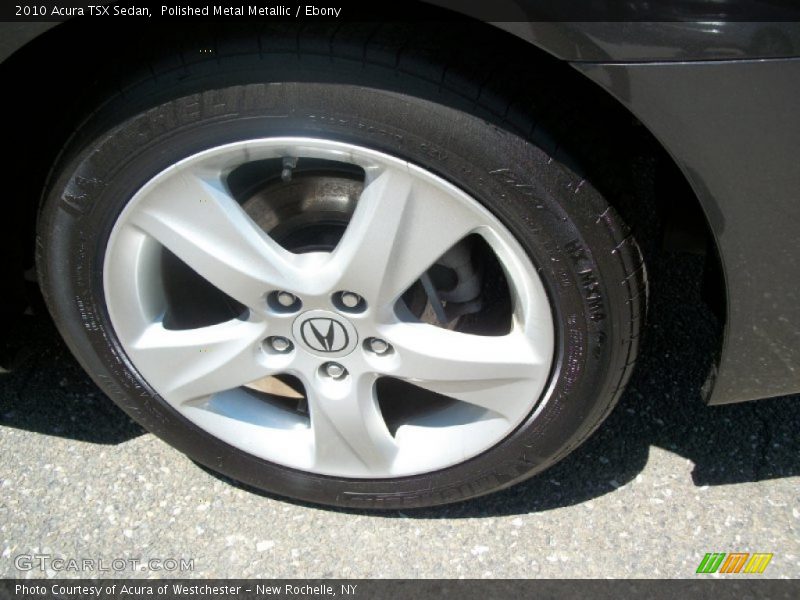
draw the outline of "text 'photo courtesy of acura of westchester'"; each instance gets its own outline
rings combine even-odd
[[[200,465],[246,487],[293,501],[362,510],[428,507],[462,501],[508,488],[554,466],[590,437],[609,416],[632,378],[648,381],[648,371],[668,356],[658,342],[672,325],[657,312],[689,292],[708,319],[684,345],[702,371],[690,387],[710,406],[800,394],[800,26],[775,3],[744,3],[765,13],[737,12],[738,2],[672,2],[661,13],[653,3],[595,2],[592,13],[546,12],[544,3],[522,0],[496,15],[465,2],[418,2],[382,13],[343,8],[306,17],[294,3],[268,14],[197,15],[169,14],[175,6],[113,6],[108,15],[31,13],[0,22],[0,74],[6,166],[3,226],[3,335],[9,335],[26,309],[50,315],[63,341],[109,402]],[[691,256],[691,276],[679,285],[667,283],[672,254]]]

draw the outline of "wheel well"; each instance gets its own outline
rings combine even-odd
[[[15,84],[3,98],[7,148],[12,148],[9,172],[14,173],[6,232],[12,281],[5,302],[18,308],[25,305],[21,273],[32,265],[36,214],[42,189],[59,152],[84,119],[110,95],[125,93],[126,86],[137,80],[158,79],[159,73],[179,71],[194,61],[223,61],[242,53],[353,53],[349,60],[377,62],[400,70],[413,63],[415,72],[457,92],[463,100],[460,107],[534,142],[559,160],[584,173],[629,223],[649,262],[665,247],[706,255],[705,297],[723,320],[726,302],[717,248],[698,199],[672,158],[641,123],[601,88],[546,52],[486,23],[460,18],[458,28],[443,20],[450,15],[428,5],[419,6],[433,20],[423,23],[342,23],[310,22],[276,25],[233,22],[196,24],[183,28],[158,23],[134,28],[104,24],[103,28],[77,18],[43,33],[0,66],[0,80]]]

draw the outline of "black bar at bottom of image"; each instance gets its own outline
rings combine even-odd
[[[680,599],[793,600],[800,598],[800,580],[779,580],[742,577],[737,579],[645,580],[441,580],[430,579],[410,580],[387,579],[383,580],[239,580],[229,579],[207,580],[166,579],[158,580],[108,579],[0,579],[0,598],[10,600],[116,600],[229,599],[234,600],[320,598],[335,598],[351,600],[404,600],[429,598],[463,600],[482,600],[486,598],[534,598],[538,600],[581,598],[596,600],[617,600],[621,598],[652,599]]]

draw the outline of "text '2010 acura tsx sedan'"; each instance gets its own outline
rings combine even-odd
[[[412,21],[148,19],[124,24],[81,17],[0,24],[5,142],[10,151],[6,224],[11,282],[35,257],[39,285],[56,325],[68,346],[101,389],[136,421],[198,462],[253,487],[300,500],[347,507],[394,508],[444,504],[502,489],[544,470],[571,452],[599,426],[624,391],[647,333],[648,260],[668,243],[704,256],[704,289],[724,328],[703,393],[711,405],[800,392],[800,115],[800,27],[789,21],[680,20],[482,20],[419,2]],[[656,193],[646,198],[636,190],[643,168]],[[723,12],[727,2],[695,2],[693,9]]]

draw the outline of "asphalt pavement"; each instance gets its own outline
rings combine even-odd
[[[697,258],[673,253],[657,265],[647,344],[627,393],[602,428],[575,453],[543,475],[501,493],[443,508],[374,514],[320,508],[255,493],[203,469],[132,422],[100,392],[72,358],[43,312],[17,320],[4,350],[10,372],[0,375],[0,577],[101,576],[300,577],[691,577],[706,552],[766,552],[775,554],[762,577],[800,577],[800,397],[793,397],[719,407],[705,407],[699,394],[715,347],[719,325],[697,301]],[[72,563],[52,563],[52,558],[96,561],[88,571],[58,570]]]

